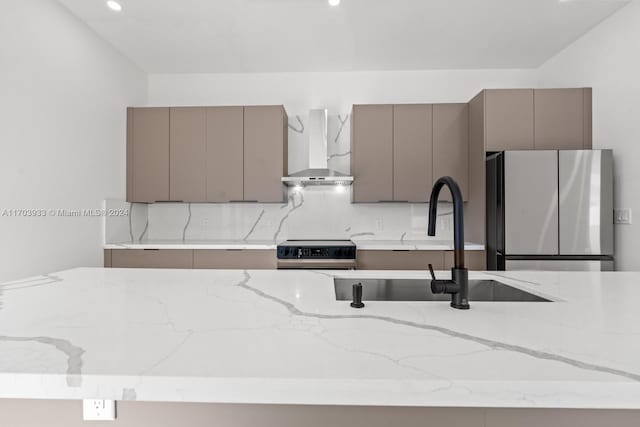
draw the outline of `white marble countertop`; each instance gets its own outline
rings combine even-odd
[[[142,242],[105,244],[103,249],[223,249],[259,249],[276,250],[277,244],[272,241],[217,240],[188,240],[184,241],[168,240],[151,240]],[[453,242],[441,240],[354,240],[359,250],[427,250],[440,251],[453,250]],[[465,242],[465,250],[485,250],[485,245]]]
[[[204,249],[223,250],[227,249],[236,250],[248,249],[261,250],[276,250],[277,244],[272,241],[270,241],[219,240],[150,240],[148,241],[141,241],[130,243],[126,242],[120,243],[105,244],[103,249]]]
[[[359,278],[383,276],[425,278],[426,272],[352,272],[101,269],[80,268],[0,285],[0,398],[80,399],[98,398],[122,400],[294,404],[417,406],[589,408],[640,408],[640,273],[587,273],[541,272],[471,273],[471,278],[492,278],[555,300],[550,303],[473,303],[470,311],[457,311],[442,302],[368,302],[364,310],[351,309],[348,302],[335,300],[332,276]]]
[[[359,250],[421,250],[446,251],[454,249],[453,242],[452,240],[360,240],[355,242]],[[465,242],[465,250],[480,251],[485,249],[485,245],[468,242]]]

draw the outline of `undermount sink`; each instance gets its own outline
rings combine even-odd
[[[451,296],[444,294],[433,294],[430,289],[431,279],[344,279],[334,278],[336,300],[352,300],[353,294],[353,284],[362,283],[362,301],[450,301]],[[469,280],[469,300],[479,302],[483,301],[492,302],[550,302],[552,301],[494,280]]]

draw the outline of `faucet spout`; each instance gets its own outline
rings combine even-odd
[[[451,193],[453,202],[454,228],[454,253],[455,259],[454,264],[455,268],[464,268],[464,237],[463,200],[461,191],[458,185],[453,178],[446,176],[438,179],[434,185],[430,197],[429,209],[428,236],[435,236],[436,232],[437,204],[441,189],[446,185],[449,189]]]
[[[428,236],[435,236],[436,232],[437,209],[438,199],[442,188],[446,185],[449,189],[451,193],[453,201],[454,229],[454,266],[451,271],[452,273],[452,279],[446,281],[436,279],[432,271],[433,278],[431,287],[433,293],[446,293],[451,294],[451,307],[465,310],[470,308],[468,301],[468,272],[465,267],[464,258],[464,235],[463,200],[461,191],[458,185],[453,178],[446,176],[438,179],[434,185],[430,197],[428,231]]]

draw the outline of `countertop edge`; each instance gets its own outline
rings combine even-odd
[[[276,250],[278,245],[275,243],[251,242],[189,242],[181,243],[155,242],[151,241],[142,243],[113,243],[103,244],[103,249],[107,250],[128,249],[144,249],[159,250],[163,249],[176,250]],[[433,243],[426,241],[379,241],[368,240],[364,241],[355,241],[358,250],[377,251],[387,250],[394,251],[449,251],[453,250],[453,243],[449,244],[438,241]],[[465,245],[465,250],[470,251],[485,251],[485,245],[467,242]]]
[[[82,375],[82,384],[78,387],[68,386],[66,374],[8,374],[0,374],[0,398],[63,400],[100,399],[151,402],[316,405],[344,406],[427,407],[524,408],[553,409],[640,409],[640,383],[575,381],[558,383],[553,381],[446,381],[341,379],[337,380],[253,378],[201,378],[187,377]]]

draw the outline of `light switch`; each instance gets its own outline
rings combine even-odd
[[[622,224],[631,225],[632,223],[632,210],[629,208],[623,208],[619,209],[615,209],[614,212],[614,223],[617,224]]]

